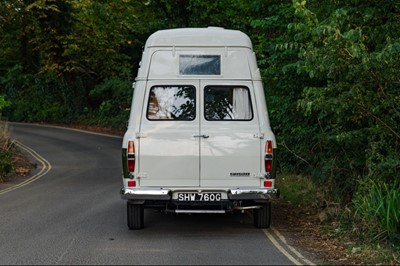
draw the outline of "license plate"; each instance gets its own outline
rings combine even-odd
[[[222,196],[221,193],[178,193],[178,201],[221,201]]]

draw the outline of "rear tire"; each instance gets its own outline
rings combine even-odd
[[[258,209],[254,209],[253,212],[254,226],[258,228],[269,228],[271,223],[271,202],[267,202],[269,203],[262,204],[260,208]]]
[[[142,204],[132,204],[128,202],[127,203],[127,219],[128,227],[130,230],[134,230],[141,229],[144,227],[144,209]]]

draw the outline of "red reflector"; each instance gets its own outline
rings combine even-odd
[[[135,160],[128,160],[128,168],[129,172],[134,172],[135,170]]]
[[[265,160],[265,170],[266,172],[270,172],[272,168],[272,160]]]
[[[134,180],[129,180],[128,183],[128,187],[136,187],[136,181]]]
[[[273,187],[273,182],[269,180],[265,181],[264,182],[264,187],[269,187],[267,188]]]

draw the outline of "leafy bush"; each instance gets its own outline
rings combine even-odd
[[[91,101],[97,103],[96,105],[89,115],[87,121],[91,124],[110,126],[118,128],[124,128],[129,116],[129,110],[132,98],[133,91],[131,82],[127,80],[112,79],[94,87],[89,94]]]
[[[11,172],[12,170],[12,157],[11,146],[12,144],[9,138],[8,133],[8,129],[5,122],[0,122],[0,182],[3,180],[4,176]]]
[[[51,73],[32,75],[23,73],[21,66],[18,65],[9,70],[6,76],[0,79],[0,91],[5,94],[12,103],[9,107],[5,108],[4,112],[8,119],[14,121],[37,122],[68,122],[74,120],[82,110],[84,93],[83,94],[78,81],[77,85],[71,86]]]
[[[11,105],[11,102],[7,101],[5,98],[5,96],[1,95],[0,96],[0,110],[1,110]]]
[[[281,197],[285,201],[295,205],[301,205],[305,206],[306,205],[310,206],[318,203],[318,199],[317,190],[315,185],[310,178],[298,175],[281,175],[277,180],[277,187],[280,189]]]
[[[350,203],[361,179],[366,176],[374,176],[391,184],[400,174],[400,160],[398,156],[400,148],[400,88],[398,80],[400,73],[400,23],[396,11],[389,2],[382,4],[375,1],[304,1],[294,0],[293,3],[269,5],[266,17],[251,22],[256,30],[263,33],[256,48],[267,90],[269,112],[282,156],[279,162],[282,171],[311,175],[316,182],[330,187],[335,201]]]

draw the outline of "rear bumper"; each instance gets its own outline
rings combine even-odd
[[[120,192],[121,196],[122,199],[131,200],[170,200],[171,198],[171,191],[168,189],[128,189],[122,188]]]
[[[164,188],[157,189],[135,188],[122,188],[120,192],[121,198],[127,200],[163,200],[167,201],[172,200],[172,194],[177,191],[181,192],[185,192],[185,190],[181,188],[177,189],[162,189]],[[233,201],[242,200],[266,200],[275,199],[279,197],[279,189],[275,188],[236,188],[234,189],[223,189],[227,196],[229,200]],[[197,188],[196,191],[200,192],[206,192],[215,191],[215,189],[201,189]],[[188,191],[193,191],[193,189],[189,189]],[[222,191],[219,188],[218,191]]]
[[[275,199],[279,197],[279,189],[275,188],[266,188],[242,189],[238,188],[240,189],[231,189],[229,194],[228,192],[228,197],[232,200],[250,200],[269,199]]]

